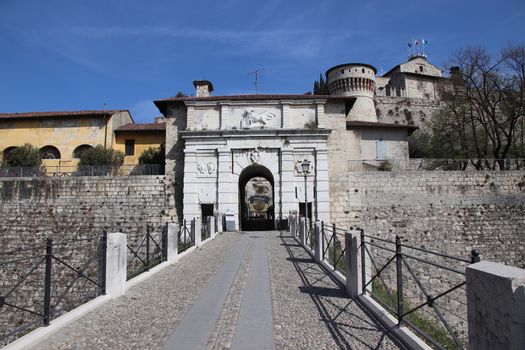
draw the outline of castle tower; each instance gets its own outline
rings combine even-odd
[[[330,68],[326,73],[326,80],[330,95],[356,97],[352,104],[347,107],[347,120],[358,121],[378,122],[374,104],[374,97],[376,85],[375,80],[376,68],[370,65],[361,63],[347,63]]]

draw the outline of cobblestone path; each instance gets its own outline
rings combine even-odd
[[[167,268],[129,290],[125,296],[112,300],[47,338],[34,349],[270,349],[397,349],[401,348],[359,305],[349,299],[344,292],[313,260],[309,254],[290,237],[277,231],[264,232],[225,233],[183,258],[175,265]]]

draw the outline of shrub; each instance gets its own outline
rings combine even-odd
[[[7,167],[39,167],[42,165],[42,161],[40,153],[38,148],[30,144],[26,143],[24,145],[17,147],[8,153],[4,161],[3,165]]]
[[[148,164],[155,165],[159,165],[160,169],[160,173],[163,174],[165,165],[165,145],[161,143],[160,147],[151,147],[146,150],[140,155],[139,160],[139,164],[143,165]]]
[[[124,158],[124,153],[113,149],[105,148],[101,145],[98,145],[93,148],[85,150],[81,155],[79,165],[82,166],[119,166],[123,164]]]

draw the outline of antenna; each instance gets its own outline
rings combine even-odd
[[[255,77],[254,85],[255,85],[256,94],[258,94],[258,87],[260,71],[261,72],[265,69],[263,68],[259,68],[252,72],[248,73],[248,75],[254,75]]]

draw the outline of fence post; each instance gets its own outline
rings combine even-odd
[[[106,261],[107,239],[107,234],[105,230],[104,230],[99,238],[97,250],[98,263],[97,270],[97,282],[99,285],[97,292],[98,296],[106,294]]]
[[[365,235],[364,230],[360,229],[361,257],[361,275],[362,291],[361,291],[364,295],[366,292],[366,287],[365,289],[366,281],[366,248]]]
[[[525,348],[525,269],[486,261],[483,261],[466,266],[466,282],[468,325],[469,348],[479,350],[505,349],[514,350],[521,350]]]
[[[403,312],[404,314],[403,305],[403,288],[402,265],[401,239],[398,235],[396,235],[396,261],[397,283],[397,311],[398,325],[400,325],[403,319]]]
[[[51,289],[52,267],[52,239],[48,238],[46,241],[46,248],[45,265],[44,298],[43,325],[48,326],[50,322],[50,315],[51,293]]]
[[[175,223],[168,223],[167,226],[167,261],[172,264],[176,262],[177,261],[178,253],[178,225]]]
[[[346,232],[345,239],[345,246],[346,288],[348,294],[353,298],[357,298],[362,291],[361,264],[359,245],[359,241],[360,231],[356,230],[350,230]]]
[[[194,237],[195,247],[197,247],[197,248],[201,246],[201,237],[202,223],[200,217],[197,217],[193,219],[194,225],[193,224],[194,230]]]
[[[332,265],[335,271],[336,267],[336,262],[337,256],[336,258],[337,253],[336,248],[336,226],[335,222],[332,226],[333,231],[332,242],[332,256],[333,258]]]
[[[314,238],[314,251],[315,259],[318,263],[322,261],[322,245],[323,247],[322,238],[320,224],[319,222],[315,222],[314,226],[314,230],[313,234]]]
[[[146,229],[147,233],[146,231],[146,271],[149,271],[150,265],[150,228],[149,224],[147,224]]]
[[[127,236],[122,233],[109,233],[107,236],[106,265],[106,294],[112,297],[117,297],[123,295],[125,291],[127,274]]]

